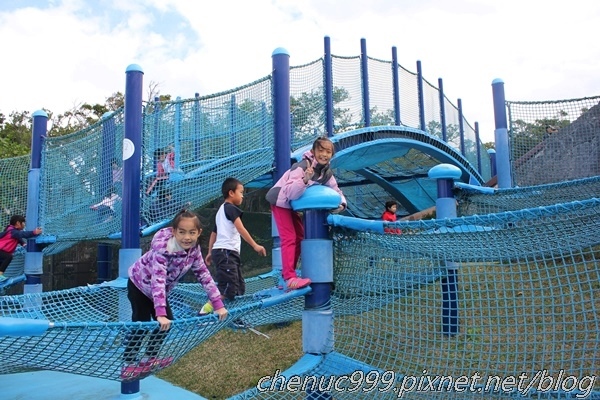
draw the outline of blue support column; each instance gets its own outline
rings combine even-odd
[[[47,126],[48,116],[46,112],[42,110],[38,110],[33,113],[30,169],[28,173],[28,184],[26,218],[26,230],[33,230],[40,225],[39,216],[39,205],[40,183],[42,151],[43,142],[47,135]],[[24,293],[39,293],[43,291],[42,283],[43,265],[43,255],[41,247],[37,245],[35,237],[27,240],[24,269],[26,280],[24,286]]]
[[[112,249],[111,245],[104,243],[99,243],[97,247],[98,247],[97,263],[97,283],[101,283],[112,279]]]
[[[497,175],[496,158],[496,153],[495,149],[488,149],[487,152],[489,156],[490,160],[490,165],[491,177],[493,177]]]
[[[284,48],[276,48],[272,55],[273,81],[274,138],[274,170],[272,174],[273,183],[277,182],[290,166],[291,156],[291,129],[290,106],[290,78],[289,53]],[[282,264],[281,255],[280,241],[277,229],[272,217],[272,235],[273,239],[272,262],[274,272],[278,273],[279,281],[279,285],[283,287],[284,282],[281,273]]]
[[[427,131],[425,116],[424,92],[423,83],[423,74],[421,60],[417,60],[417,75],[418,97],[419,116],[420,124],[420,130]]]
[[[334,133],[334,116],[333,93],[333,81],[332,62],[331,45],[329,36],[325,36],[324,41],[324,81],[325,103],[326,132],[328,137],[332,137]]]
[[[370,102],[369,87],[368,64],[368,59],[366,45],[366,39],[362,38],[360,42],[361,42],[361,72],[362,94],[363,113],[364,119],[364,126],[367,127],[371,126],[370,119]]]
[[[302,277],[311,278],[311,293],[305,296],[305,307],[302,317],[302,329],[303,351],[310,354],[327,354],[333,350],[334,338],[333,313],[331,305],[331,293],[333,282],[333,242],[329,237],[329,228],[327,222],[329,211],[338,207],[341,201],[341,196],[334,190],[324,185],[315,185],[306,189],[305,193],[298,199],[291,202],[294,211],[304,211],[305,237],[302,243],[301,255]],[[331,394],[318,391],[308,391],[306,399],[332,399]]]
[[[428,174],[431,179],[436,179],[438,195],[436,202],[436,219],[454,218],[457,216],[456,203],[452,190],[454,184],[454,180],[460,178],[462,174],[458,167],[448,164],[440,164],[430,169]],[[458,334],[459,330],[458,307],[458,264],[450,261],[445,263],[447,272],[445,277],[441,279],[442,291],[442,331],[444,335],[451,336]]]
[[[464,126],[464,119],[462,105],[462,100],[459,98],[457,101],[458,114],[459,122],[460,147],[461,154],[466,157],[465,141]]]
[[[399,66],[397,54],[397,49],[394,45],[392,48],[392,68],[393,88],[394,110],[394,122],[396,126],[401,125],[401,120],[400,97],[400,89],[398,67]]]
[[[510,154],[507,119],[506,112],[504,84],[503,80],[499,79],[495,79],[492,83],[493,99],[495,122],[495,149],[497,153],[496,160],[498,188],[512,188],[512,173],[510,163]]]
[[[126,72],[125,104],[124,111],[125,136],[123,142],[123,186],[122,237],[121,248],[119,252],[119,277],[128,279],[128,269],[141,255],[139,227],[140,223],[140,186],[142,139],[142,103],[143,69],[138,65],[132,64],[127,67]],[[139,381],[121,382],[121,398],[139,399],[140,385]],[[124,313],[120,319],[131,318]],[[128,301],[125,299],[120,300],[124,303]]]
[[[446,124],[445,103],[445,98],[443,86],[443,82],[442,78],[438,78],[439,94],[440,112],[441,134],[442,135],[441,140],[447,143],[447,128]]]
[[[482,174],[481,150],[480,136],[479,129],[479,123],[476,121],[474,124],[476,148],[477,160],[477,169],[480,174]]]

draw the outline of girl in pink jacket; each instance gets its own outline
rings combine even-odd
[[[299,198],[310,185],[321,184],[331,187],[341,195],[342,202],[336,212],[344,211],[346,204],[345,197],[339,188],[330,168],[330,161],[334,154],[334,146],[330,139],[321,136],[314,142],[311,150],[304,153],[301,161],[292,165],[267,193],[266,198],[271,205],[272,214],[276,224],[281,242],[282,274],[288,289],[299,289],[307,286],[311,283],[310,279],[297,277],[296,266],[300,258],[301,242],[304,237],[304,229],[302,220],[298,212],[293,211],[290,202]]]
[[[190,268],[204,289],[220,320],[224,320],[228,313],[222,302],[221,295],[204,261],[198,240],[202,230],[199,218],[195,213],[185,210],[178,213],[170,227],[159,230],[153,238],[150,249],[128,269],[129,278],[127,288],[132,310],[132,322],[157,320],[159,326],[150,336],[142,329],[134,329],[128,338],[124,356],[125,364],[120,375],[123,380],[137,379],[141,375],[149,373],[156,368],[163,368],[174,362],[172,357],[158,358],[159,350],[174,317],[168,302],[168,295]],[[146,334],[148,336],[145,354],[139,354]]]

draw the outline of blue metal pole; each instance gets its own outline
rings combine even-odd
[[[128,269],[141,255],[139,232],[140,220],[140,186],[142,139],[142,100],[143,70],[139,65],[131,64],[126,68],[126,82],[124,115],[125,133],[123,143],[123,180],[122,237],[121,248],[119,252],[119,277],[128,279]],[[121,382],[121,395],[130,395],[140,392],[140,381]]]
[[[97,282],[100,283],[111,280],[112,278],[112,249],[111,245],[104,243],[99,243],[97,247],[98,247],[97,265]]]
[[[399,63],[398,62],[397,49],[394,45],[392,48],[392,68],[393,88],[394,110],[394,121],[396,126],[401,125],[401,120],[400,97],[400,88],[398,67]]]
[[[305,217],[304,221],[305,235],[301,245],[302,276],[311,279],[311,293],[305,296],[305,308],[302,315],[302,333],[303,349],[305,353],[322,355],[332,351],[334,342],[333,329],[333,310],[331,304],[331,293],[333,282],[333,242],[329,237],[329,232],[327,220],[328,211],[337,207],[340,203],[341,197],[337,192],[327,186],[315,185],[308,188],[300,198],[291,202],[294,210],[304,212]],[[331,394],[316,390],[318,391],[307,391],[307,399],[332,399]]]
[[[490,165],[491,177],[493,177],[497,175],[496,158],[496,153],[495,149],[488,149],[487,152],[490,158]]]
[[[366,39],[362,38],[360,42],[361,42],[361,71],[363,106],[364,126],[369,128],[370,124],[370,100],[369,89],[368,66],[368,59],[366,45]]]
[[[495,79],[492,83],[495,124],[495,149],[497,153],[496,160],[498,188],[512,188],[512,173],[510,163],[510,153],[507,122],[504,83],[502,79]]]
[[[40,225],[39,216],[39,205],[40,183],[42,152],[43,142],[47,135],[47,126],[48,116],[46,112],[42,110],[37,110],[32,115],[33,119],[32,125],[31,159],[30,168],[28,174],[28,185],[26,219],[27,229],[32,230],[36,228]],[[27,240],[24,269],[26,280],[24,286],[24,293],[39,293],[43,291],[42,283],[43,265],[43,255],[41,247],[37,245],[35,237]]]
[[[438,78],[439,93],[440,111],[441,134],[442,135],[441,139],[447,143],[447,128],[446,124],[445,103],[445,98],[443,86],[443,82],[442,78]]]
[[[291,126],[290,103],[290,71],[289,60],[290,56],[287,50],[283,48],[276,48],[272,54],[273,84],[274,141],[274,169],[272,175],[273,183],[277,182],[281,177],[290,167],[291,155]],[[276,225],[272,217],[272,235],[273,239],[272,262],[272,267],[274,272],[279,278],[279,285],[283,286],[281,253],[280,240]]]
[[[426,127],[425,116],[424,92],[423,83],[423,75],[421,61],[417,59],[417,74],[418,96],[419,115],[420,121],[420,130],[427,131]]]
[[[459,98],[457,101],[459,123],[460,145],[460,150],[462,155],[466,157],[465,147],[464,126],[464,121],[462,105],[462,100]]]
[[[330,37],[325,36],[324,41],[324,80],[325,102],[326,132],[328,137],[332,137],[334,133],[334,120],[333,87],[332,57]]]
[[[479,124],[477,121],[474,123],[475,137],[476,144],[477,164],[477,169],[480,174],[482,174],[481,150],[480,136],[479,129]]]
[[[456,203],[452,189],[454,184],[454,180],[460,178],[461,172],[458,167],[448,164],[440,164],[430,169],[428,174],[430,178],[437,180],[436,218],[440,219],[453,218],[457,216]],[[447,260],[446,265],[446,276],[441,279],[442,291],[442,331],[444,335],[451,336],[456,335],[459,331],[458,308],[458,264]]]

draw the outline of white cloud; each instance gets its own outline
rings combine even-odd
[[[461,97],[466,117],[471,124],[479,120],[483,140],[493,140],[492,79],[503,78],[508,100],[553,100],[600,95],[600,83],[595,77],[600,58],[600,51],[594,44],[596,24],[600,16],[600,4],[592,0],[575,0],[567,5],[563,2],[534,0],[526,1],[508,0],[498,3],[481,0],[442,1],[438,0],[411,1],[379,0],[369,1],[300,0],[293,3],[280,0],[205,2],[182,0],[162,0],[101,3],[81,0],[55,2],[43,9],[0,6],[0,46],[4,54],[0,82],[0,111],[6,114],[14,110],[33,110],[44,107],[60,113],[80,102],[102,102],[115,91],[123,91],[126,65],[137,62],[144,70],[145,82],[158,82],[162,93],[189,98],[196,92],[205,95],[243,85],[270,73],[272,51],[282,46],[290,52],[292,65],[300,65],[323,56],[323,36],[330,35],[333,54],[347,56],[360,55],[360,38],[366,38],[368,55],[391,61],[391,46],[397,46],[400,65],[411,71],[416,71],[416,60],[421,60],[425,78],[433,84],[443,77],[445,94],[454,104]]]

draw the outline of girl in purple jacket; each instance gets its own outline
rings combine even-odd
[[[138,354],[144,339],[145,330],[134,330],[130,336],[124,354],[125,365],[121,373],[121,379],[133,379],[156,368],[164,368],[172,363],[173,357],[158,358],[159,350],[173,319],[173,315],[168,303],[168,295],[182,277],[191,269],[206,292],[220,321],[226,319],[228,312],[222,302],[220,293],[203,259],[198,241],[202,230],[199,218],[195,213],[184,210],[177,214],[170,227],[162,229],[156,233],[152,241],[150,250],[131,266],[128,271],[129,278],[127,288],[132,310],[132,321],[147,321],[156,320],[160,326],[149,336],[145,355],[140,359]]]
[[[304,153],[301,161],[292,165],[267,193],[266,198],[271,205],[272,214],[276,224],[281,242],[282,274],[288,289],[299,289],[307,286],[311,283],[310,279],[297,277],[296,266],[300,258],[301,242],[304,238],[303,222],[299,214],[292,209],[290,202],[299,198],[310,185],[321,184],[331,187],[341,195],[341,204],[335,212],[343,211],[346,206],[346,201],[342,192],[339,188],[330,168],[330,161],[334,154],[334,146],[330,139],[321,136],[314,142],[311,150]]]

